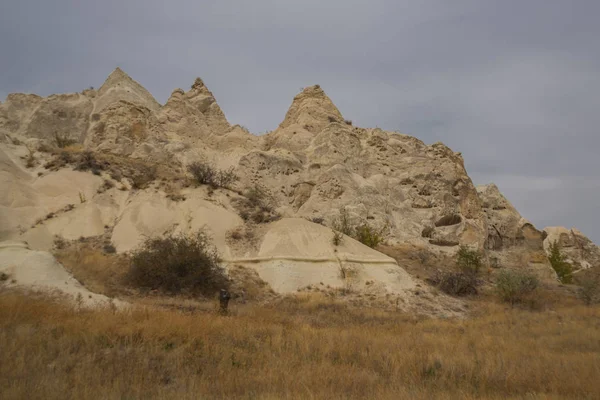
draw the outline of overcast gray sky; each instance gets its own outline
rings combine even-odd
[[[196,76],[202,76],[231,122],[244,125],[257,134],[277,128],[296,93],[304,86],[320,83],[343,114],[358,126],[384,128],[416,136],[429,144],[439,140],[463,154],[468,171],[476,184],[495,182],[519,211],[539,228],[551,225],[575,226],[600,244],[600,22],[600,1],[596,0],[334,0],[264,0],[164,1],[0,0],[0,100],[11,92],[33,92],[41,95],[78,91],[90,86],[98,87],[117,65],[148,89],[163,104],[175,87],[189,88]]]

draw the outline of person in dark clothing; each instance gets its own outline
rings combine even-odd
[[[219,296],[220,306],[220,311],[219,309],[220,314],[224,315],[228,314],[228,304],[231,297],[230,293],[225,289],[221,289],[220,292]]]

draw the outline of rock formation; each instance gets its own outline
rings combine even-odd
[[[10,94],[0,109],[0,240],[26,240],[34,250],[49,250],[56,236],[71,240],[109,233],[118,252],[133,250],[144,237],[172,232],[190,232],[206,226],[226,261],[254,267],[274,287],[288,292],[321,279],[340,286],[339,269],[343,258],[359,271],[362,280],[377,280],[388,291],[409,290],[415,283],[393,260],[348,238],[347,247],[335,248],[330,242],[331,230],[309,220],[331,227],[342,211],[354,226],[367,225],[386,238],[388,244],[411,244],[437,253],[454,254],[461,244],[485,251],[492,266],[536,269],[543,276],[554,276],[543,251],[554,237],[581,269],[600,265],[599,249],[577,232],[551,228],[542,233],[518,213],[493,184],[476,188],[466,172],[462,156],[441,143],[428,145],[413,137],[380,129],[353,127],[319,86],[308,87],[295,97],[278,129],[259,137],[240,127],[230,125],[212,93],[198,77],[187,92],[176,88],[164,106],[159,104],[146,89],[117,68],[99,89],[42,98],[36,95]],[[186,166],[199,159],[222,169],[233,168],[239,180],[231,190],[184,186]],[[257,186],[266,191],[282,221],[254,225],[239,217],[244,191]],[[74,171],[68,155],[61,165],[51,160],[61,153],[47,151],[61,138],[74,144],[76,155],[89,153],[103,159],[101,167],[91,167],[93,173]],[[142,165],[156,167],[158,180],[153,174],[141,185],[134,170],[128,175],[122,170]],[[254,229],[253,239],[236,243],[230,236],[234,230]]]

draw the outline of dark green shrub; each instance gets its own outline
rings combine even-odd
[[[381,234],[369,225],[365,224],[358,226],[355,230],[355,239],[368,246],[374,249],[378,245],[383,242],[383,238]]]
[[[481,260],[481,256],[479,252],[475,250],[472,250],[465,246],[461,246],[457,254],[457,265],[463,272],[477,274],[480,269],[482,264]]]
[[[217,251],[206,234],[202,231],[190,236],[181,235],[147,239],[143,244],[140,249],[133,253],[131,260],[131,265],[128,275],[128,280],[131,285],[146,290],[158,290],[172,294],[184,292],[192,294],[212,295],[220,289],[228,287],[228,280],[224,270],[220,265],[220,258]]]
[[[499,273],[496,280],[496,290],[502,301],[509,303],[513,305],[522,301],[539,286],[539,279],[534,275],[524,271],[520,271],[504,270]]]
[[[560,281],[565,284],[572,283],[573,279],[572,272],[572,265],[565,261],[564,255],[560,252],[560,248],[557,242],[555,241],[550,244],[550,254],[548,258],[551,265],[557,274]]]
[[[367,223],[356,226],[351,222],[349,214],[345,207],[340,207],[339,216],[332,222],[332,229],[343,234],[351,237],[372,248],[383,242],[384,238],[382,232],[377,230]]]

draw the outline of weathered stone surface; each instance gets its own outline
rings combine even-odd
[[[544,247],[548,253],[551,243],[557,243],[563,255],[565,255],[567,261],[573,265],[575,270],[593,268],[600,268],[600,248],[591,241],[581,232],[575,228],[569,229],[562,227],[548,227],[543,230],[546,236],[544,240]]]
[[[404,244],[451,256],[462,245],[485,250],[491,264],[509,267],[527,267],[553,278],[544,250],[550,237],[559,239],[571,259],[582,268],[597,265],[600,257],[595,246],[574,231],[555,233],[549,228],[544,234],[522,217],[493,184],[476,188],[467,173],[462,156],[441,143],[427,145],[417,138],[395,132],[352,126],[319,86],[308,87],[295,97],[284,119],[276,130],[257,137],[239,125],[231,126],[213,95],[201,79],[197,78],[189,90],[175,89],[164,106],[157,103],[150,93],[121,70],[116,68],[100,89],[43,98],[35,95],[11,94],[0,107],[0,182],[11,191],[0,196],[0,238],[28,239],[33,247],[48,248],[54,235],[69,237],[96,235],[105,229],[112,230],[112,238],[119,252],[133,249],[144,235],[158,235],[173,231],[187,232],[203,223],[218,226],[218,220],[225,221],[213,233],[221,251],[231,254],[225,231],[243,224],[229,200],[257,184],[267,191],[278,213],[293,220],[279,226],[291,227],[299,217],[331,226],[345,208],[353,225],[367,224],[382,234],[390,245]],[[188,189],[186,201],[172,202],[159,184],[132,192],[125,186],[97,193],[103,179],[84,173],[65,170],[47,171],[41,161],[27,169],[23,160],[29,155],[26,145],[33,149],[41,142],[52,142],[55,134],[71,138],[88,150],[164,165],[175,165],[180,174],[190,162],[204,160],[222,169],[233,168],[240,179],[230,191],[210,195],[199,190]],[[61,208],[79,202],[79,191],[88,198],[86,204],[77,204],[74,210],[60,212]],[[60,211],[50,222],[35,224],[38,219]],[[77,228],[82,220],[91,220],[89,225]],[[42,161],[45,155],[34,153]]]

